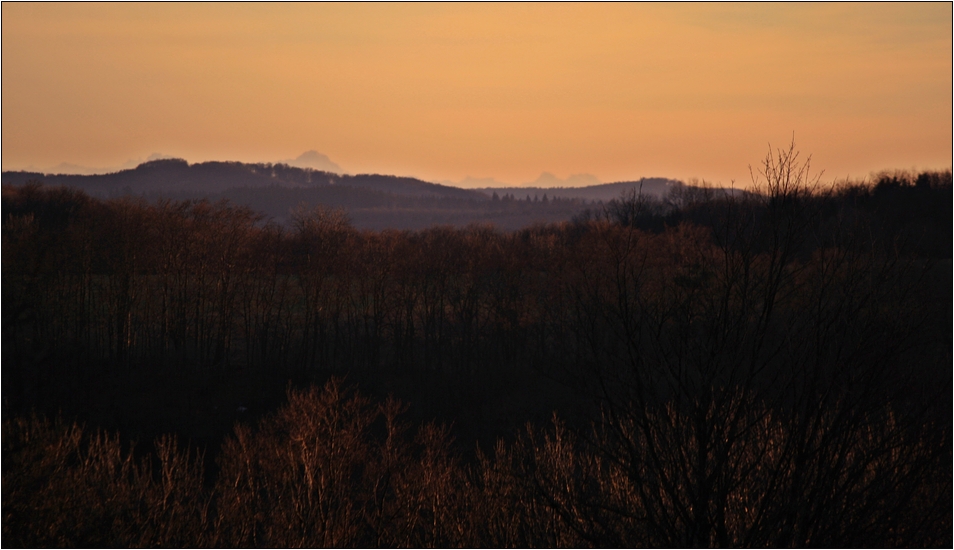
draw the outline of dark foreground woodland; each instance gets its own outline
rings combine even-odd
[[[676,189],[664,200],[632,193],[571,221],[504,232],[489,226],[377,232],[355,230],[339,210],[299,208],[290,227],[267,223],[250,210],[221,203],[93,199],[77,190],[33,184],[2,188],[2,546],[408,546],[421,547],[952,546],[952,173],[886,174],[873,182],[820,186],[791,148],[772,153],[763,161],[758,192],[732,195],[691,186]]]

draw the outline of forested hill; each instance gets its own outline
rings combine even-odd
[[[486,196],[478,192],[422,181],[414,178],[379,175],[342,175],[309,169],[292,167],[285,164],[249,164],[237,162],[210,162],[190,164],[183,159],[165,159],[144,163],[133,169],[99,175],[60,175],[18,171],[2,172],[2,185],[21,185],[33,179],[54,186],[65,186],[80,189],[93,196],[108,197],[132,194],[139,195],[168,194],[175,198],[184,193],[199,196],[207,196],[233,189],[249,189],[273,187],[304,188],[339,186],[368,189],[400,196],[485,200]]]
[[[95,198],[143,197],[149,201],[206,199],[215,202],[224,199],[235,205],[246,206],[281,224],[289,223],[293,210],[301,205],[314,206],[320,205],[343,210],[356,228],[377,230],[390,229],[421,229],[435,225],[465,226],[472,223],[487,223],[506,230],[515,230],[535,224],[567,221],[601,201],[608,202],[630,192],[636,192],[655,199],[663,199],[673,190],[685,187],[679,181],[657,178],[577,188],[510,188],[497,190],[498,200],[494,200],[493,190],[470,190],[427,182],[413,178],[373,174],[343,175],[283,164],[248,164],[236,162],[210,162],[191,164],[181,159],[165,159],[144,163],[133,169],[99,175],[70,175],[17,171],[3,172],[2,185],[17,187],[32,181],[49,186],[62,186],[81,190]]]

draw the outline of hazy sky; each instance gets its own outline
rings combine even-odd
[[[69,162],[86,166],[115,166],[156,152],[198,160],[277,161],[315,148],[348,171],[411,175],[434,181],[488,176],[511,184],[531,181],[545,170],[561,177],[590,172],[605,182],[656,176],[748,184],[748,166],[766,155],[768,144],[785,145],[793,138],[827,179],[862,176],[886,168],[949,168],[952,156],[952,3],[870,4],[220,4],[162,3],[128,4],[2,3],[2,165],[4,170]]]

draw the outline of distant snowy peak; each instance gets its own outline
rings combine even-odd
[[[294,159],[280,161],[281,164],[286,164],[293,167],[304,168],[310,168],[316,170],[341,174],[343,171],[340,166],[335,163],[327,156],[315,150],[309,150]]]

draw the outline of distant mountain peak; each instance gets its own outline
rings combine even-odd
[[[340,166],[335,163],[327,156],[315,150],[310,150],[303,153],[294,159],[282,161],[280,163],[299,168],[309,168],[321,171],[341,174],[343,172]]]
[[[315,150],[310,150],[303,153],[298,157],[294,160],[301,162],[316,161],[326,162],[330,162],[330,158],[326,155],[322,154]]]

